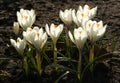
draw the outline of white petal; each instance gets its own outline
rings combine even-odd
[[[23,27],[22,24],[22,17],[20,13],[21,12],[17,12],[17,19],[21,27]]]
[[[45,44],[47,40],[47,34],[45,32],[43,35],[43,41],[41,45],[41,50]]]
[[[16,41],[14,39],[10,39],[11,44],[15,47],[16,47]]]
[[[35,14],[35,10],[31,9],[29,12],[29,14],[32,18]]]
[[[24,50],[26,46],[26,44],[25,40],[21,40],[19,48]]]
[[[20,13],[24,12],[24,9],[22,7],[20,10]]]
[[[43,28],[40,28],[39,31],[40,34],[43,35]]]
[[[87,39],[87,35],[86,31],[83,31],[85,30],[81,27],[79,27],[79,28],[74,30],[74,34],[76,45],[78,48],[79,49],[80,49],[84,46],[84,42],[85,43]]]
[[[33,25],[36,19],[36,15],[33,15],[31,19],[31,27]]]
[[[73,33],[74,35],[75,40],[80,38],[78,37],[80,36],[78,31],[79,30],[75,28]]]
[[[72,11],[71,9],[68,10],[67,8],[64,12],[60,10],[60,11],[59,15],[61,19],[66,25],[70,25],[72,22],[72,17],[71,12],[72,14],[71,10]]]
[[[36,17],[35,10],[31,9],[29,12],[29,16],[31,17],[30,23],[31,21],[30,26],[32,26],[36,19]]]
[[[84,8],[84,12],[88,13],[90,11],[90,7],[87,5],[85,5]]]
[[[82,13],[83,9],[80,5],[79,7],[79,11],[81,11]]]
[[[89,13],[89,17],[90,19],[94,18],[97,12],[97,7],[93,8],[92,8]]]
[[[61,24],[59,25],[58,25],[55,31],[55,34],[57,38],[59,37],[63,30],[63,25]]]
[[[18,43],[17,50],[21,55],[23,55],[25,47],[26,47],[26,42],[24,40],[20,40],[22,41]]]
[[[57,26],[52,23],[50,26],[50,30],[51,36],[56,37],[58,36],[55,34],[55,30]]]
[[[102,37],[104,34],[106,30],[107,25],[104,26],[104,27],[99,30],[97,36],[98,36]]]
[[[33,30],[38,31],[39,31],[39,27],[35,26],[33,29]]]
[[[78,26],[80,26],[80,25],[77,18],[75,11],[76,10],[72,10],[72,18],[74,23]]]
[[[48,24],[46,24],[45,27],[47,33],[50,37],[51,33],[50,35],[50,30]]]
[[[69,30],[68,34],[72,42],[75,44],[75,40],[74,40],[73,36]]]
[[[22,19],[21,23],[21,27],[25,30],[29,27],[28,24],[28,22],[24,19]]]
[[[63,11],[61,10],[60,9],[59,16],[62,21],[64,21],[63,18]]]
[[[27,34],[25,33],[27,32],[23,31],[23,37],[26,39]]]

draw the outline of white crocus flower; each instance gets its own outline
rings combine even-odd
[[[42,49],[45,44],[47,40],[47,36],[46,31],[45,33],[41,27],[39,30],[39,27],[35,27],[32,29],[36,31],[34,36],[35,36],[33,41],[33,45],[39,50],[40,49]]]
[[[47,23],[45,27],[47,33],[52,39],[54,44],[56,44],[57,41],[59,37],[63,30],[64,26],[61,24],[57,26],[55,24],[51,24],[50,27],[50,29]]]
[[[46,31],[44,34],[42,27],[40,30],[39,27],[34,27],[33,29],[31,28],[27,28],[27,30],[25,31],[23,31],[23,35],[25,40],[29,42],[31,44],[35,46],[38,50],[43,48],[43,47],[45,44],[47,40],[47,36]]]
[[[75,10],[72,10],[72,15],[73,21],[79,28],[80,26],[83,27],[85,23],[85,22],[89,20],[89,19],[86,13],[82,12],[81,13],[78,9],[77,13]]]
[[[26,43],[24,39],[20,40],[22,39],[18,37],[16,42],[14,39],[10,39],[10,41],[13,46],[18,52],[19,54],[23,55],[25,47],[26,47]]]
[[[91,19],[94,17],[95,17],[97,11],[97,7],[91,8],[89,7],[91,6],[86,5],[82,8],[80,5],[78,10],[81,12],[87,13],[86,14],[90,20]]]
[[[35,35],[35,30],[33,30],[33,29],[28,27],[26,31],[23,31],[23,36],[25,40],[31,44],[33,44],[34,39]]]
[[[17,35],[19,32],[19,23],[18,22],[14,22],[13,25],[13,32]]]
[[[80,26],[84,27],[85,26],[85,22],[86,22],[91,19],[96,15],[97,7],[90,9],[91,8],[87,5],[85,5],[83,9],[80,5],[79,8],[76,13],[75,8],[73,11],[72,9],[72,14],[73,22],[79,27]]]
[[[35,12],[33,9],[29,10],[20,9],[20,13],[18,10],[17,15],[17,19],[21,27],[25,30],[29,27],[31,27],[35,21],[36,17]]]
[[[59,16],[63,22],[67,25],[70,25],[72,22],[72,9],[68,9],[70,10],[66,9],[65,11],[60,10]]]
[[[103,26],[103,22],[101,21],[98,22],[89,20],[90,21],[86,22],[86,24],[85,28],[86,26],[85,30],[87,31],[88,35],[88,39],[93,43],[103,36],[106,30],[107,25]]]
[[[74,29],[73,36],[72,33],[69,31],[68,33],[71,40],[77,47],[78,49],[82,49],[84,45],[85,41],[86,43],[87,38],[87,34],[85,30],[83,28],[79,27],[80,28]]]

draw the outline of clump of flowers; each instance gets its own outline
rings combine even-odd
[[[47,48],[49,48],[47,44],[51,41],[48,40],[49,36],[52,40],[52,45],[53,49],[49,49],[54,52],[53,53],[53,63],[52,61],[49,62],[48,65],[52,62],[57,70],[57,67],[59,63],[58,59],[59,59],[58,55],[59,57],[61,54],[63,59],[64,57],[69,59],[72,60],[70,52],[74,50],[74,48],[77,47],[78,51],[76,49],[75,53],[78,52],[77,55],[79,55],[79,57],[77,61],[77,75],[79,80],[83,79],[82,78],[83,64],[83,48],[87,41],[90,41],[91,45],[91,46],[89,50],[90,51],[89,56],[89,62],[88,64],[93,62],[95,57],[94,56],[94,46],[97,40],[101,38],[104,34],[106,30],[107,25],[103,25],[103,21],[99,21],[99,22],[91,20],[94,16],[95,17],[97,11],[97,7],[93,8],[87,5],[86,5],[83,7],[79,6],[79,7],[77,11],[74,9],[67,9],[64,11],[60,10],[60,11],[59,15],[61,20],[64,22],[68,29],[64,28],[64,26],[63,24],[55,25],[53,22],[50,26],[47,24],[45,25],[45,29],[37,27],[38,26],[32,26],[35,21],[36,16],[35,11],[34,9],[28,10],[20,9],[20,13],[18,10],[17,15],[18,22],[14,22],[13,29],[13,31],[17,36],[19,32],[19,27],[22,27],[23,29],[23,34],[22,32],[23,39],[20,39],[19,36],[16,42],[14,39],[10,39],[11,43],[13,46],[23,58],[24,65],[24,69],[27,75],[29,74],[29,70],[32,69],[37,72],[41,75],[43,70],[42,65],[44,65],[44,63],[42,63],[43,58],[46,58],[47,56],[47,59],[52,60],[50,57],[49,59],[49,54],[48,54],[44,52],[47,52]],[[63,48],[65,52],[63,53],[65,54],[60,53],[58,49],[57,48],[57,44],[59,40],[60,36],[62,36],[66,42],[65,41],[61,41],[68,47]],[[91,72],[92,71],[94,67],[94,65],[93,63],[90,67]],[[66,33],[62,35],[61,35],[63,30],[67,30],[65,31]],[[75,45],[75,46],[71,43],[70,44],[71,40]],[[69,71],[71,70],[66,70]],[[72,50],[71,48],[72,46]],[[59,56],[58,54],[59,52]]]

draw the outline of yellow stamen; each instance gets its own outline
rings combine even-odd
[[[38,38],[40,35],[38,32],[37,34]]]
[[[96,26],[97,24],[97,28],[99,28],[100,24],[97,23]]]
[[[89,5],[88,8],[89,11],[91,9]]]
[[[24,16],[24,17],[27,21],[28,17],[28,16]]]
[[[88,26],[91,27],[91,24],[89,22]]]
[[[82,13],[81,16],[84,17],[84,13]]]
[[[58,28],[57,27],[57,25],[54,25],[54,29]]]
[[[31,27],[29,31],[32,32],[32,31]]]
[[[82,34],[82,32],[84,31],[80,30],[79,33]]]
[[[17,38],[17,42],[20,42],[22,40],[19,38]]]

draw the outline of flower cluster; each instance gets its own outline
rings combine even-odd
[[[68,9],[70,10],[66,9],[65,11],[60,10],[60,11],[59,15],[61,19],[68,27],[68,24],[70,28],[70,24],[72,26],[73,24],[77,26],[77,29],[76,27],[72,27],[73,29],[68,32],[68,34],[72,42],[77,46],[79,53],[78,68],[78,78],[81,79],[81,74],[82,68],[81,70],[82,59],[81,61],[82,57],[82,53],[81,52],[83,51],[81,51],[87,39],[91,42],[92,45],[91,46],[89,56],[89,61],[91,64],[94,60],[94,45],[97,40],[103,36],[106,30],[107,25],[103,25],[103,21],[99,21],[99,22],[91,20],[94,16],[95,17],[97,11],[97,7],[93,8],[89,7],[91,6],[86,5],[83,7],[79,6],[78,10],[77,11],[74,9]],[[93,63],[92,66],[90,68],[91,71],[93,71]],[[71,34],[73,33],[73,35]],[[72,30],[72,33],[71,32]]]
[[[25,64],[24,68],[27,75],[28,73],[28,67],[29,67],[28,65],[30,62],[30,67],[32,63],[34,65],[34,69],[38,71],[39,75],[41,75],[42,67],[41,69],[42,65],[42,54],[41,56],[43,48],[45,45],[47,41],[48,37],[49,36],[50,36],[53,42],[54,50],[54,57],[57,57],[57,55],[56,50],[57,52],[56,44],[59,37],[62,32],[64,27],[63,24],[57,25],[56,25],[52,23],[49,28],[48,24],[45,25],[45,30],[46,30],[45,32],[43,28],[40,28],[36,26],[33,27],[33,23],[35,22],[36,14],[35,16],[35,11],[33,9],[29,10],[20,9],[20,13],[18,10],[17,15],[18,22],[14,22],[13,27],[13,31],[17,36],[19,33],[19,27],[22,27],[23,29],[22,36],[23,34],[23,39],[22,39],[19,37],[18,37],[16,42],[14,39],[10,39],[10,41],[13,46],[18,52],[19,54],[23,56],[24,66]],[[33,57],[34,53],[33,52],[33,48],[35,48],[36,54],[35,52],[35,57]],[[54,60],[55,64],[56,62],[56,58]],[[27,68],[26,65],[28,66]],[[25,49],[26,47],[26,51]]]
[[[18,37],[16,42],[14,39],[10,39],[10,41],[13,46],[18,52],[21,55],[25,56],[25,65],[28,63],[26,62],[34,64],[34,68],[36,68],[40,75],[41,73],[41,67],[42,61],[41,56],[43,48],[47,42],[48,36],[51,38],[53,45],[53,51],[54,63],[56,67],[57,65],[57,55],[58,51],[56,45],[59,38],[64,28],[64,25],[62,24],[56,25],[53,23],[51,23],[50,27],[47,23],[45,26],[45,29],[35,26],[33,27],[36,17],[35,10],[32,9],[30,10],[19,9],[21,10],[17,12],[17,18],[18,22],[14,22],[13,27],[13,31],[17,36],[19,33],[19,29],[20,27],[23,28],[23,32],[22,33],[23,39],[22,39],[19,37]],[[68,26],[66,28],[72,27],[72,29],[67,29],[70,31],[66,31],[66,35],[64,35],[64,37],[67,42],[66,44],[69,43],[69,44],[65,46],[69,48],[70,46],[70,42],[68,38],[75,44],[77,48],[79,53],[78,68],[78,78],[81,79],[81,66],[82,62],[81,61],[82,53],[81,53],[85,43],[88,39],[91,42],[92,46],[90,49],[89,60],[91,63],[94,59],[94,46],[95,42],[103,36],[106,30],[107,25],[103,25],[103,21],[99,21],[99,22],[91,20],[93,19],[91,18],[95,17],[97,11],[97,7],[91,8],[90,6],[86,5],[84,7],[80,6],[79,7],[77,11],[74,9],[67,9],[64,11],[60,10],[59,15],[60,19]],[[29,49],[31,46],[35,48],[36,52],[36,56],[34,57],[29,55],[34,55],[34,53],[33,52],[29,50],[25,50],[28,44]],[[71,50],[68,49],[66,52],[66,47],[65,49],[66,53],[70,53]],[[25,67],[25,71],[27,72],[27,68],[29,67]],[[28,59],[30,59],[30,61],[27,60]],[[72,26],[73,24],[75,26]],[[58,67],[54,68],[57,69],[57,68]],[[28,52],[30,53],[25,53]],[[27,54],[27,58],[26,57]]]
[[[10,39],[11,42],[13,46],[17,49],[19,50],[17,50],[20,54],[22,53],[23,55],[23,51],[25,48],[25,46],[24,47],[20,45],[19,45],[16,44],[22,44],[24,45],[23,43],[24,42],[27,42],[34,45],[36,49],[40,50],[41,49],[42,49],[46,42],[48,37],[47,34],[51,37],[54,43],[57,43],[55,42],[59,39],[58,38],[63,30],[63,25],[61,24],[57,26],[58,25],[52,24],[51,23],[50,29],[47,23],[45,27],[46,28],[46,32],[44,32],[43,28],[38,29],[40,28],[36,26],[33,28],[31,28],[34,22],[35,22],[36,14],[35,16],[35,11],[33,9],[29,10],[20,9],[20,13],[18,10],[17,15],[18,22],[14,22],[13,29],[14,33],[17,34],[19,33],[19,25],[25,30],[27,31],[23,31],[23,36],[25,38],[21,41],[24,41],[22,42],[20,41],[16,43],[14,39],[14,43],[13,44],[13,39]]]
[[[69,36],[73,43],[75,43],[78,48],[79,44],[80,44],[82,48],[83,46],[81,45],[85,44],[82,42],[85,42],[86,38],[88,38],[91,42],[95,42],[96,41],[100,38],[102,37],[106,30],[107,25],[103,26],[103,22],[101,21],[98,22],[90,20],[94,17],[95,17],[97,11],[97,7],[93,8],[90,8],[90,6],[86,5],[83,7],[79,6],[78,11],[77,9],[77,13],[75,9],[68,9],[70,10],[66,9],[65,11],[60,10],[60,11],[59,15],[62,21],[67,25],[73,24],[73,23],[77,25],[77,27],[79,27],[78,29],[74,29],[74,39],[72,36],[71,32],[69,32]],[[79,40],[79,43],[78,43],[75,41],[74,40],[75,37],[75,40]],[[82,32],[80,31],[78,30],[82,30]],[[83,33],[84,31],[84,35]],[[86,37],[87,35],[88,37]]]

